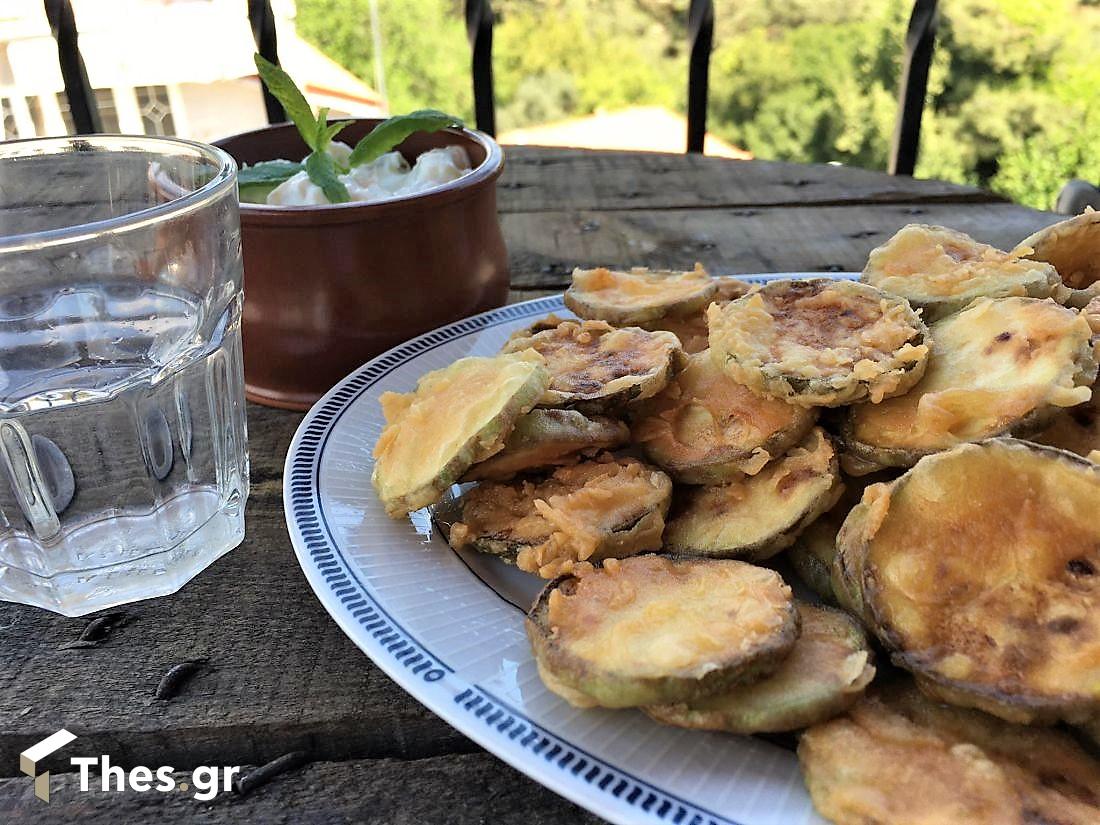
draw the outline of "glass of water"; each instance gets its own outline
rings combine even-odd
[[[92,136],[0,143],[0,599],[36,605],[73,617],[124,602],[171,593],[242,541],[248,473],[240,327],[243,293],[235,163],[224,151],[175,138]]]

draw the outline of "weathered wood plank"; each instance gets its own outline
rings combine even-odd
[[[791,271],[861,270],[871,249],[887,240],[898,228],[910,222],[939,223],[968,233],[981,240],[1007,249],[1037,229],[1059,220],[1059,216],[1011,204],[926,204],[894,205],[685,210],[571,211],[502,214],[502,224],[510,255],[513,289],[550,289],[567,287],[574,265],[689,267],[698,260],[714,274]]]
[[[505,147],[505,170],[498,185],[500,211],[505,213],[554,211],[565,209],[616,210],[718,208],[757,206],[945,202],[989,203],[1004,200],[989,192],[972,187],[933,180],[922,180],[851,167],[759,161],[738,161],[704,156],[531,147]]]
[[[116,823],[165,822],[211,825],[248,822],[269,825],[339,825],[343,823],[385,823],[389,825],[442,825],[479,822],[497,825],[552,825],[563,822],[594,825],[603,821],[534,783],[487,753],[481,753],[405,761],[390,759],[342,762],[317,762],[282,775],[244,797],[226,792],[205,803],[194,799],[193,792],[103,792],[93,780],[89,792],[79,792],[78,774],[53,775],[50,805],[35,799],[29,777],[0,779],[0,822],[33,822],[37,825],[112,825]],[[84,755],[93,755],[79,739],[70,749]],[[190,780],[188,774],[175,773],[176,784]]]
[[[281,491],[282,462],[300,415],[248,406],[253,487],[246,514],[247,540],[174,595],[119,608],[130,620],[93,649],[61,649],[79,636],[89,619],[68,619],[34,608],[0,603],[0,776],[18,772],[18,752],[63,726],[78,734],[88,751],[108,753],[120,764],[171,764],[183,768],[206,763],[262,763],[290,750],[306,749],[315,760],[384,756],[412,757],[471,750],[474,746],[396,686],[348,641],[311,593],[293,555],[282,514]],[[175,663],[205,658],[209,664],[170,702],[152,698],[159,680]]]
[[[511,304],[561,293],[561,289],[511,289],[506,303]]]

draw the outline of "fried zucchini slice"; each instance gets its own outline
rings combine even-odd
[[[565,305],[582,318],[605,321],[616,326],[637,325],[669,315],[683,316],[704,309],[715,296],[718,286],[698,262],[694,270],[680,272],[636,267],[626,272],[600,268],[585,270],[578,268],[574,270],[571,285],[564,294]]]
[[[500,452],[518,417],[530,410],[547,390],[551,376],[541,356],[529,350],[490,358],[474,357],[461,359],[446,367],[422,376],[413,392],[403,394],[384,392],[380,400],[386,424],[373,449],[372,483],[389,516],[399,518],[416,509],[438,502],[447,488],[458,480],[471,465]]]
[[[1086,403],[1072,407],[1058,413],[1047,427],[1032,439],[1037,443],[1069,451],[1100,464],[1100,397],[1097,386],[1093,386],[1093,397]]]
[[[605,454],[593,460],[557,469],[543,480],[519,479],[509,483],[486,482],[465,493],[461,500],[461,520],[450,527],[449,542],[456,550],[468,546],[479,551],[497,555],[526,571],[549,579],[608,558],[620,558],[660,548],[672,489],[671,480],[663,473],[632,458],[617,459]]]
[[[1100,296],[1093,298],[1082,308],[1081,313],[1096,336],[1100,336]]]
[[[616,419],[605,416],[588,417],[576,410],[546,409],[535,409],[520,417],[500,452],[487,459],[472,466],[463,477],[462,481],[489,480],[509,480],[519,473],[574,463],[583,456],[590,456],[603,449],[610,449],[626,444],[630,436],[627,425]]]
[[[1100,764],[1067,734],[1056,730],[1010,725],[979,712],[937,705],[922,697],[910,684],[899,684],[872,691],[845,715],[810,728],[801,738],[797,751],[807,787],[817,812],[837,825],[1079,825],[1100,822]]]
[[[722,304],[735,300],[757,290],[759,286],[732,276],[718,276],[713,279],[717,287],[713,301]]]
[[[705,308],[687,315],[669,315],[656,320],[639,324],[644,328],[650,330],[663,330],[671,332],[677,336],[685,353],[692,354],[706,350],[709,346],[706,312]],[[760,287],[730,276],[721,276],[713,279],[718,287],[713,302],[722,306],[759,288]]]
[[[663,391],[635,408],[632,437],[649,459],[670,474],[678,483],[711,484],[735,480],[758,472],[771,459],[782,454],[806,435],[816,420],[816,411],[757,395],[725,374],[705,351],[688,357],[687,365]]]
[[[567,320],[573,320],[559,316],[553,312],[532,322],[527,326],[517,330],[509,335],[509,341],[530,337],[540,332],[556,329],[561,323]]]
[[[650,706],[642,710],[658,722],[686,728],[723,731],[738,734],[777,733],[797,730],[828,720],[842,713],[858,701],[875,674],[867,639],[860,625],[845,612],[799,602],[800,634],[792,650],[772,675],[749,685],[738,685],[714,695],[684,703]]]
[[[830,523],[829,513],[826,513],[806,528],[788,550],[787,555],[793,569],[800,580],[825,602],[835,604],[837,600],[832,587],[831,573],[836,554],[835,541],[836,531]]]
[[[964,308],[977,298],[1022,297],[1047,298],[1057,294],[1062,286],[1054,267],[1037,261],[1023,260],[1014,253],[1005,252],[975,240],[964,233],[938,226],[909,224],[898,231],[891,239],[871,252],[860,280],[892,294],[906,298],[913,307],[922,308],[925,322],[935,321]]]
[[[1061,281],[1070,292],[1065,302],[1072,306],[1081,307],[1100,295],[1100,213],[1088,208],[1081,215],[1062,221],[1038,231],[1021,242],[1018,246],[1027,250],[1026,257],[1034,260],[1047,262],[1056,269]]]
[[[916,674],[921,688],[956,704],[976,707],[1011,721],[1079,721],[1100,713],[1100,504],[1100,466],[1066,452],[1012,439],[994,439],[925,458],[891,485],[873,485],[847,518],[838,537],[838,566],[863,616],[898,664]]]
[[[792,546],[787,551],[787,557],[799,578],[812,590],[823,599],[833,603],[837,602],[832,583],[832,573],[836,556],[836,538],[840,528],[849,512],[860,501],[863,491],[869,484],[892,480],[897,474],[879,473],[859,478],[843,478],[843,490],[834,506],[804,529]]]
[[[804,441],[782,458],[769,464],[758,474],[727,485],[681,488],[677,493],[676,507],[665,531],[665,549],[680,555],[743,559],[757,561],[769,558],[790,545],[805,527],[834,505],[842,491],[836,454],[830,440],[820,428],[815,428]]]
[[[665,331],[676,335],[685,354],[691,355],[705,350],[709,347],[708,332],[705,309],[696,313],[685,316],[666,316],[656,321],[644,323],[641,327],[650,331]]]
[[[933,324],[931,330],[933,352],[924,378],[909,394],[874,405],[865,404],[852,407],[840,428],[845,451],[873,467],[911,467],[920,457],[949,448],[957,444],[1007,434],[1025,436],[1041,428],[1058,409],[1086,402],[1097,370],[1088,323],[1075,312],[1047,300],[1021,298],[979,299],[961,312]]]
[[[620,408],[629,402],[651,397],[663,389],[682,364],[683,354],[675,335],[665,332],[651,332],[632,327],[617,329],[603,321],[569,321],[527,337],[509,340],[502,351],[507,353],[533,349],[545,358],[551,376],[550,385],[540,402],[540,406],[574,408],[586,413],[602,413]]]
[[[923,375],[928,351],[926,327],[907,302],[865,284],[828,279],[774,281],[724,307],[712,306],[708,309],[710,351],[717,364],[734,379],[761,394],[804,406],[840,406],[868,398],[873,404],[907,391]]]
[[[572,702],[576,691],[603,707],[628,707],[694,700],[737,684],[754,681],[773,672],[792,649],[799,632],[798,616],[790,590],[775,571],[735,561],[689,560],[649,555],[609,561],[578,576],[563,577],[547,585],[528,614],[526,628],[539,669],[548,688]]]

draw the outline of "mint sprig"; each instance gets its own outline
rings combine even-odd
[[[277,99],[311,151],[300,165],[289,161],[269,161],[242,168],[237,177],[242,199],[262,202],[276,186],[304,169],[312,182],[321,188],[330,203],[343,203],[352,200],[339,174],[348,172],[350,168],[370,162],[392,150],[415,132],[434,132],[453,126],[464,126],[460,119],[435,109],[424,109],[385,120],[357,143],[350,156],[347,169],[338,163],[327,151],[335,136],[354,121],[328,122],[328,109],[322,107],[315,117],[307,100],[286,72],[257,53],[254,59],[260,78],[270,93]]]
[[[304,169],[301,163],[284,160],[262,161],[250,166],[244,166],[239,170],[237,180],[241,201],[256,203],[263,203],[270,192],[280,184]]]
[[[351,121],[341,121],[331,124],[327,122],[328,109],[322,108],[316,117],[303,95],[286,72],[257,53],[254,58],[258,72],[265,86],[280,103],[308,146],[312,150],[303,165],[311,181],[322,189],[327,199],[332,203],[343,203],[352,200],[345,186],[339,179],[335,161],[326,151],[331,141]]]
[[[331,155],[323,152],[313,152],[305,159],[304,166],[311,181],[321,188],[327,199],[332,203],[342,203],[350,200],[350,196],[344,184],[338,177],[339,171],[335,161]]]
[[[370,162],[395,148],[414,132],[433,132],[454,126],[463,127],[463,122],[458,118],[435,109],[423,109],[404,115],[394,116],[379,124],[356,144],[349,158],[349,164],[353,167]]]

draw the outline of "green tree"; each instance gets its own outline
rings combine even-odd
[[[1074,176],[1100,181],[1100,159],[1092,147],[1100,126],[1100,0],[945,0],[926,102],[917,175],[985,185],[1031,206],[1050,207],[1062,183]],[[903,43],[912,0],[716,0],[716,45],[712,65],[709,128],[761,157],[804,162],[837,162],[884,169],[894,126]],[[498,125],[505,129],[643,103],[683,110],[686,96],[686,0],[495,0],[494,63]],[[380,0],[384,63],[392,111],[433,106],[471,116],[470,59],[459,0]],[[368,82],[374,76],[368,0],[298,0],[299,30],[328,54]]]
[[[472,92],[469,50],[467,46],[461,0],[381,0],[379,8],[383,61],[389,106],[392,112],[404,112],[429,105],[466,118],[472,117]],[[374,83],[374,59],[369,6],[367,0],[299,0],[297,7],[297,28],[304,37],[365,82]]]

